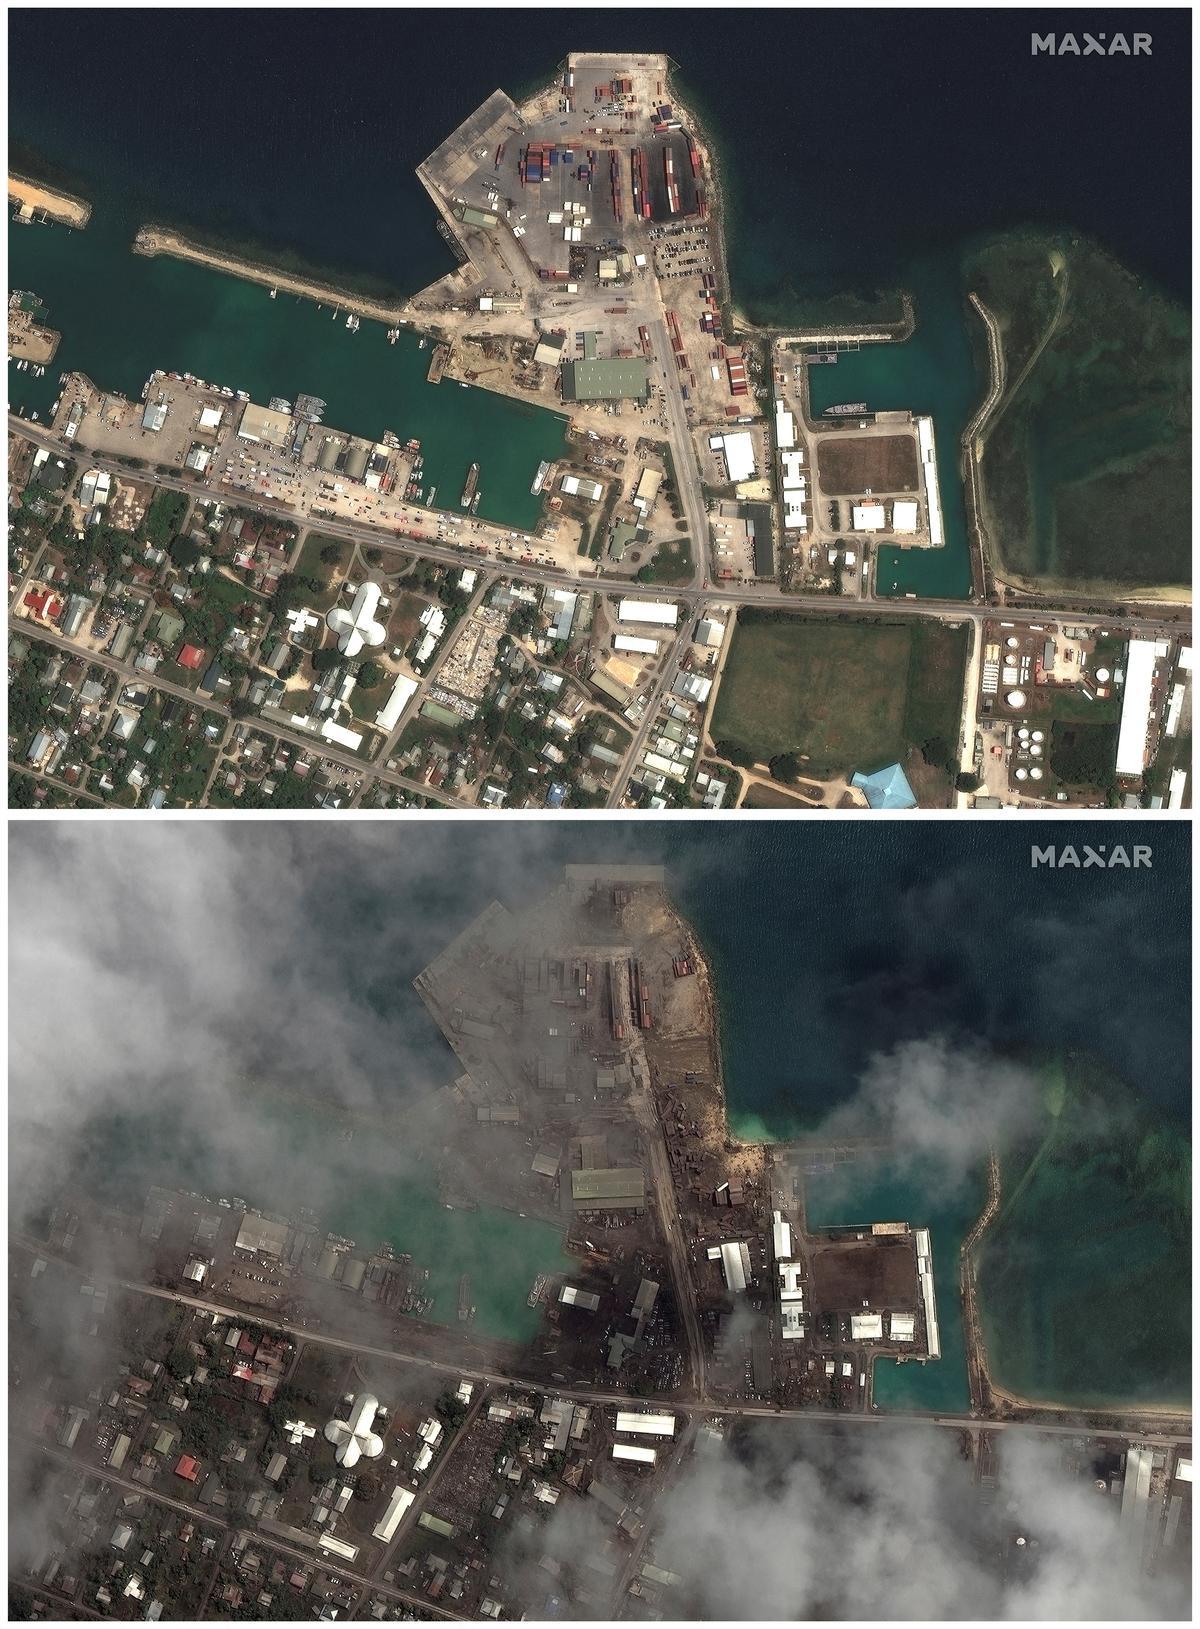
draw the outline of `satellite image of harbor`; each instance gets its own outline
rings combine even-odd
[[[1025,821],[698,823],[413,821],[399,845],[388,822],[20,822],[10,837],[9,1617],[57,1620],[1158,1620],[1191,1616],[1189,831],[1185,823]]]
[[[639,11],[627,28],[607,12],[245,10],[233,34],[198,10],[12,10],[9,15],[9,806],[16,809],[701,811],[1178,809],[1191,807],[1190,222],[1178,181],[1189,172],[1190,12],[1144,10],[1059,33],[1025,10],[853,11]]]

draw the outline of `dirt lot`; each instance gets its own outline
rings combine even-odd
[[[915,1309],[918,1304],[918,1288],[914,1245],[911,1237],[901,1238],[870,1238],[861,1242],[855,1240],[815,1248],[812,1255],[812,1276],[814,1300],[820,1312],[858,1312],[866,1302],[873,1309]]]
[[[858,435],[849,432],[820,439],[815,446],[821,490],[830,497],[859,495],[869,491],[882,494],[918,490],[919,473],[916,442],[913,434],[883,435]]]

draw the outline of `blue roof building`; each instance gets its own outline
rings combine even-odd
[[[917,807],[917,801],[901,765],[896,763],[869,775],[857,772],[852,776],[851,785],[863,791],[870,808],[888,810],[905,810]]]

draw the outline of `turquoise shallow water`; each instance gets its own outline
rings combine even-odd
[[[272,301],[266,288],[191,263],[130,253],[136,222],[102,201],[84,231],[41,225],[9,227],[10,282],[39,294],[47,310],[46,322],[63,335],[55,361],[40,380],[9,365],[10,406],[47,418],[63,372],[79,369],[100,386],[136,400],[153,369],[191,373],[214,384],[246,390],[256,402],[308,393],[326,400],[326,424],[375,439],[389,428],[403,439],[421,439],[427,490],[438,487],[438,505],[456,509],[470,462],[480,462],[480,515],[504,524],[529,530],[538,518],[542,502],[529,491],[539,463],[562,454],[565,420],[561,415],[447,380],[434,387],[425,381],[431,355],[410,332],[389,346],[384,325],[364,320],[355,334],[327,307],[281,294]]]
[[[809,373],[812,411],[815,417],[834,404],[864,401],[871,412],[904,409],[933,416],[945,544],[940,550],[879,548],[876,574],[880,595],[962,598],[970,596],[971,582],[966,516],[960,466],[960,437],[986,388],[975,367],[967,335],[968,308],[963,298],[955,259],[945,254],[915,261],[902,280],[915,298],[917,325],[914,335],[905,342],[868,345],[841,356],[836,364],[811,367]]]

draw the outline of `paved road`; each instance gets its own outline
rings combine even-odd
[[[402,1591],[347,1568],[341,1560],[316,1548],[298,1548],[276,1535],[248,1524],[233,1523],[206,1511],[199,1505],[176,1499],[106,1469],[95,1466],[42,1443],[41,1454],[84,1475],[116,1486],[185,1515],[192,1520],[228,1531],[251,1531],[263,1546],[310,1564],[317,1562],[339,1578],[406,1603],[445,1619],[458,1621],[457,1614],[445,1610],[418,1594]]]
[[[649,325],[656,357],[662,366],[669,442],[675,474],[675,486],[689,530],[693,562],[692,588],[697,589],[708,573],[709,549],[708,519],[693,438],[688,422],[678,370],[674,362],[674,352],[665,320],[657,316]]]
[[[512,1373],[481,1369],[440,1359],[423,1357],[316,1332],[303,1325],[268,1317],[251,1308],[231,1306],[134,1281],[123,1280],[88,1271],[79,1264],[55,1254],[37,1240],[10,1233],[10,1248],[53,1259],[95,1281],[107,1281],[133,1293],[150,1295],[211,1313],[250,1319],[256,1326],[285,1333],[296,1339],[489,1384],[516,1387],[586,1403],[629,1407],[629,1392],[603,1390],[587,1385],[558,1385]],[[935,1415],[895,1411],[884,1414],[854,1414],[836,1410],[786,1409],[767,1404],[703,1402],[694,1397],[661,1400],[664,1406],[681,1415],[784,1419],[807,1425],[890,1423],[917,1423],[965,1431],[1026,1430],[1063,1435],[1120,1438],[1166,1446],[1192,1442],[1191,1430],[1174,1431],[1149,1424],[1146,1430],[1037,1421],[979,1420],[968,1414],[950,1413]],[[1131,1408],[1123,1418],[1138,1421],[1138,1411]]]
[[[1013,608],[981,605],[975,602],[910,599],[881,600],[868,607],[858,600],[828,595],[788,596],[772,585],[710,589],[638,585],[638,597],[668,600],[699,607],[707,598],[731,605],[764,605],[798,614],[817,611],[827,616],[934,617],[945,621],[999,619],[1020,626],[1064,619],[1074,626],[1128,631],[1143,637],[1182,637],[1191,629],[1191,606],[1179,606],[1174,612],[1101,613],[1045,606]],[[304,517],[284,505],[256,498],[253,507],[295,524],[312,524],[325,533],[378,548],[460,567],[482,559],[474,550],[412,539],[397,541],[369,525]],[[528,583],[593,586],[599,591],[620,592],[628,587],[628,580],[601,577],[577,579],[561,569],[492,561],[504,574]],[[122,477],[189,493],[194,499],[215,496],[197,484],[151,470],[132,470],[121,462],[88,455],[93,465]],[[41,427],[9,413],[10,429],[41,446],[78,455],[84,450],[65,443]]]
[[[244,721],[256,731],[289,744],[303,747],[330,761],[411,793],[422,796],[449,808],[466,809],[474,807],[450,794],[372,763],[307,732],[289,730],[272,720],[255,715]],[[144,672],[103,652],[97,652],[68,640],[54,630],[30,620],[9,616],[10,631],[18,631],[27,637],[71,653],[117,674],[127,683],[136,683],[177,697],[228,720],[233,716],[229,707],[210,698],[202,698],[193,690],[155,674]]]

